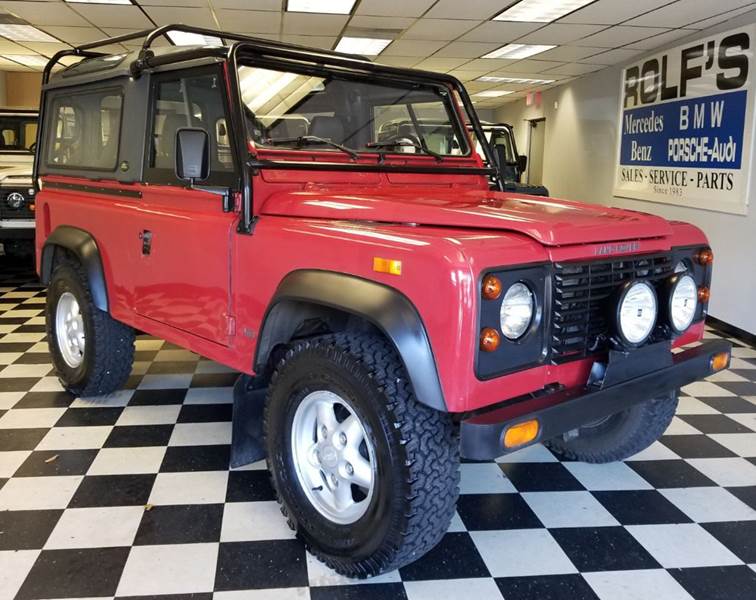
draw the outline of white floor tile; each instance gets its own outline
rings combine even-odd
[[[724,434],[709,434],[709,437],[741,457],[756,457],[756,432],[748,434],[744,433]]]
[[[221,542],[292,539],[296,536],[282,517],[279,504],[275,501],[233,502],[225,504],[221,532]]]
[[[50,509],[61,509],[66,507],[82,480],[82,476],[47,476],[43,477],[29,477],[13,478],[7,481],[0,491],[0,510],[27,510]]]
[[[666,446],[657,441],[647,448],[636,454],[626,459],[626,461],[638,461],[661,460],[672,460],[681,458],[678,455]]]
[[[743,458],[703,458],[699,459],[688,459],[687,462],[703,473],[717,484],[724,487],[743,486],[756,485],[756,465]]]
[[[606,464],[593,464],[578,462],[568,462],[563,464],[586,489],[595,491],[604,490],[627,490],[652,489],[651,485],[624,463],[619,462]]]
[[[676,413],[678,415],[721,414],[717,410],[705,403],[695,398],[689,397],[680,397]]]
[[[169,442],[169,446],[224,445],[231,443],[231,421],[225,422],[193,423],[179,423],[175,425]]]
[[[124,409],[116,423],[117,426],[136,425],[147,425],[170,424],[176,423],[182,405],[171,405],[158,405],[128,406]]]
[[[502,471],[496,463],[469,463],[461,465],[461,469],[460,494],[467,494],[508,493],[516,493],[516,489],[512,483],[507,479]]]
[[[734,420],[747,427],[756,433],[756,412],[753,413],[728,414],[728,417]]]
[[[715,397],[734,396],[735,394],[716,384],[708,381],[697,381],[681,388],[682,392],[691,396],[698,397]]]
[[[0,365],[10,365],[24,354],[20,352],[0,352]]]
[[[10,410],[0,417],[0,429],[35,428],[52,428],[66,410],[66,408],[25,408],[23,409],[14,409]]]
[[[251,590],[244,590],[217,592],[213,593],[213,600],[310,600],[310,590],[307,588],[295,588],[290,588]]]
[[[61,450],[84,449],[98,449],[102,447],[111,431],[113,426],[85,426],[81,427],[60,427],[49,430],[45,436],[37,446],[36,450]]]
[[[194,593],[209,592],[213,591],[218,550],[218,544],[197,543],[195,544],[143,546],[132,547],[117,589],[117,595],[125,596]]]
[[[25,396],[26,392],[0,392],[0,410],[8,410],[12,408],[20,400]]]
[[[547,529],[522,529],[515,530],[479,531],[470,534],[489,571],[493,577],[506,577],[540,575],[574,573],[578,571]]]
[[[664,433],[664,435],[683,435],[700,434],[701,432],[697,429],[681,419],[679,417],[675,416],[667,429]]]
[[[57,377],[53,376],[47,376],[41,378],[31,389],[30,391],[37,392],[50,392],[65,391]]]
[[[694,600],[666,570],[660,569],[650,570],[613,571],[586,573],[582,575],[601,600],[648,600],[652,598],[667,600]]]
[[[87,475],[118,475],[125,474],[158,473],[167,448],[159,447],[101,448],[90,467]]]
[[[374,577],[367,579],[356,579],[346,577],[335,572],[313,556],[308,552],[306,555],[306,561],[309,585],[315,587],[335,586],[344,585],[356,585],[363,584],[367,585],[379,583],[396,583],[401,582],[401,577],[398,571],[393,571]]]
[[[133,395],[134,390],[120,390],[110,394],[86,398],[76,398],[70,405],[71,408],[86,408],[109,407],[121,407],[126,406]]]
[[[9,600],[15,598],[17,593],[35,562],[40,552],[39,550],[21,550],[19,551],[0,551],[0,599]]]
[[[723,545],[699,525],[693,524],[640,525],[626,527],[630,534],[665,568],[686,568],[742,564],[742,562]]]
[[[698,487],[694,488],[678,488],[662,489],[658,491],[696,523],[727,521],[752,520],[756,519],[756,511],[727,491],[718,487]]]
[[[31,451],[4,451],[0,453],[0,478],[11,478],[16,471],[31,453]]]
[[[228,471],[209,471],[207,472],[172,473],[158,473],[150,495],[149,503],[156,505],[225,503]]]
[[[468,600],[475,598],[489,600],[504,599],[495,582],[492,578],[472,578],[470,579],[446,580],[418,581],[407,581],[404,585],[408,600],[438,600],[442,598],[446,600]]]
[[[45,549],[119,547],[130,546],[133,542],[144,511],[143,506],[127,506],[123,507],[99,507],[66,509],[52,532],[45,545]]]
[[[456,511],[452,518],[450,525],[447,531],[450,532],[466,532],[467,530],[459,515]]]
[[[51,370],[51,364],[12,364],[0,370],[0,378],[30,378],[46,376]]]
[[[541,444],[536,444],[502,456],[496,459],[496,462],[504,464],[509,463],[525,463],[558,462],[558,460],[548,449]]]
[[[547,528],[615,526],[619,524],[616,520],[595,498],[590,492],[576,491],[569,491],[565,492],[533,492],[523,493],[522,496],[541,521]]]
[[[190,388],[187,393],[183,404],[212,404],[233,403],[233,387],[216,387],[214,388]]]
[[[188,389],[194,374],[188,373],[180,373],[178,374],[159,374],[145,375],[139,384],[137,389]]]
[[[199,361],[199,355],[196,354],[188,350],[182,349],[160,349],[154,360],[157,362],[163,362],[190,361],[188,362]]]

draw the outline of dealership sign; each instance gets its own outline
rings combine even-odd
[[[625,68],[620,99],[620,134],[614,195],[741,214],[747,213],[754,115],[753,80],[753,44],[756,40],[756,25],[710,36],[647,58]]]

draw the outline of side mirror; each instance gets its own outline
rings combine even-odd
[[[518,168],[521,173],[523,173],[526,171],[528,162],[528,157],[524,155],[519,155],[517,158],[517,162]]]
[[[197,128],[179,128],[176,134],[176,150],[175,154],[176,166],[176,174],[179,179],[192,182],[205,180],[209,175],[209,135],[205,130]]]

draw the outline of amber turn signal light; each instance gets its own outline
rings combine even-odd
[[[502,290],[502,284],[499,278],[493,275],[487,275],[484,279],[482,285],[482,295],[487,300],[495,300],[500,297]]]
[[[395,275],[401,275],[402,271],[402,263],[400,260],[375,257],[373,259],[373,271]]]
[[[485,328],[481,331],[480,342],[480,349],[486,352],[493,352],[500,346],[500,336],[497,330],[492,328]]]
[[[713,355],[710,361],[710,367],[713,372],[720,371],[724,369],[728,366],[730,360],[730,356],[729,352],[721,352]]]
[[[708,248],[700,250],[696,256],[697,262],[702,265],[710,265],[713,261],[713,253],[711,249]]]
[[[504,434],[503,445],[507,448],[512,448],[524,445],[535,440],[538,435],[540,429],[539,422],[535,419],[510,426]]]
[[[701,287],[699,288],[698,289],[698,298],[699,302],[704,303],[708,302],[710,298],[710,291],[708,287]]]

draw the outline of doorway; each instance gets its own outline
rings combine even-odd
[[[539,186],[543,185],[543,166],[546,123],[544,118],[529,120],[528,166],[527,173],[527,184]]]

